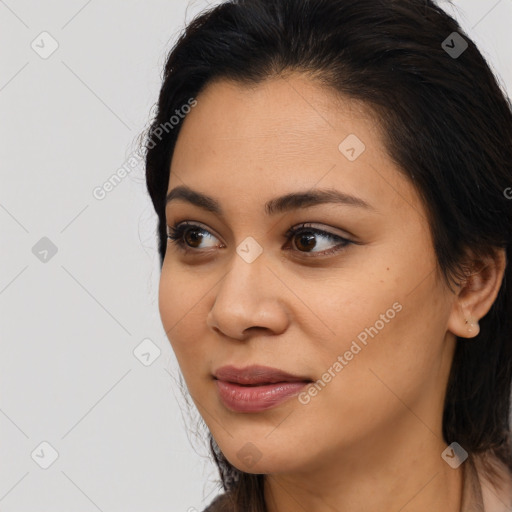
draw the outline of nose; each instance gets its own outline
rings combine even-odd
[[[289,321],[289,317],[285,301],[286,291],[285,287],[275,275],[275,271],[269,269],[266,259],[263,254],[249,264],[235,252],[227,273],[220,281],[214,303],[207,316],[207,325],[212,329],[230,338],[244,340],[255,330],[265,330],[272,334],[279,334],[285,331]]]

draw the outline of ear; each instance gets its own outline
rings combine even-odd
[[[470,259],[470,269],[474,269],[458,286],[448,321],[448,330],[459,337],[472,338],[478,335],[480,331],[479,320],[488,313],[497,296],[501,286],[506,266],[506,253],[504,248],[497,248],[494,255],[481,259]]]

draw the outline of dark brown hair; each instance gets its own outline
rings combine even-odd
[[[167,245],[165,205],[172,156],[181,125],[163,130],[172,115],[216,79],[229,79],[249,86],[289,71],[300,71],[347,97],[362,101],[371,108],[383,129],[387,152],[419,192],[426,208],[439,268],[448,285],[464,279],[470,269],[466,257],[469,251],[476,259],[494,255],[496,248],[505,248],[507,261],[511,261],[512,201],[506,191],[512,187],[512,105],[478,48],[453,18],[430,0],[231,0],[205,11],[189,23],[168,55],[155,116],[145,136],[147,188],[158,217],[159,256],[162,265]],[[481,331],[475,339],[457,343],[444,405],[443,436],[447,444],[455,440],[471,454],[492,453],[512,471],[510,416],[512,365],[512,267],[508,264],[499,294],[489,313],[480,321]],[[263,493],[264,476],[241,472],[229,463],[209,433],[209,443],[228,497],[217,500],[215,510],[265,512]],[[452,48],[454,31],[469,45],[459,56],[449,52],[445,40]]]

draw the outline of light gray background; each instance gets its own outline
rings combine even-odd
[[[66,512],[199,511],[218,494],[216,467],[206,459],[207,447],[195,434],[197,410],[190,419],[178,386],[176,362],[160,321],[158,309],[159,270],[155,231],[156,218],[145,190],[143,165],[139,165],[101,201],[93,197],[93,190],[109,179],[137,149],[136,141],[157,98],[164,57],[186,22],[213,1],[159,0],[148,2],[133,0],[46,1],[0,0],[0,166],[1,172],[0,205],[1,248],[0,253],[0,508],[3,512],[38,511]],[[512,88],[512,0],[455,0],[456,9],[442,2],[480,46],[510,95]],[[146,338],[161,352],[147,367],[132,352]],[[43,236],[56,246],[58,252],[43,263],[32,251]],[[45,60],[31,48],[32,41],[47,52],[51,42],[38,36],[45,30],[58,42],[58,49]],[[59,455],[46,470],[39,465],[51,462],[51,449],[41,443],[48,442]]]

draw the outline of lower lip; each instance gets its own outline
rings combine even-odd
[[[303,388],[309,384],[309,382],[285,382],[255,386],[244,386],[224,381],[216,380],[217,388],[222,401],[226,407],[236,412],[260,412],[277,406],[290,397],[298,395]]]

